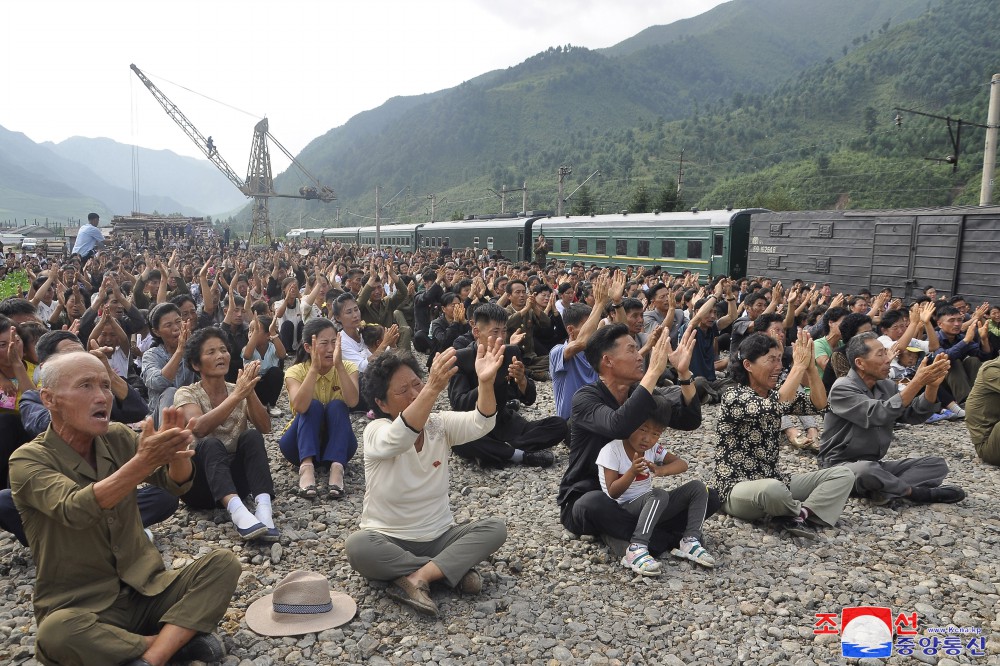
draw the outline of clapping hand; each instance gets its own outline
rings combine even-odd
[[[248,397],[261,378],[259,373],[260,361],[255,360],[247,363],[238,373],[234,392],[244,399]]]
[[[932,363],[929,356],[919,365],[916,373],[912,381],[918,385],[927,387],[931,386],[935,387],[939,386],[947,376],[950,366],[950,360],[947,354],[941,353],[936,356]]]
[[[798,366],[802,369],[807,370],[814,361],[814,348],[812,339],[807,330],[803,330],[798,336],[793,346],[793,365]]]
[[[504,363],[505,346],[502,337],[494,338],[490,337],[486,345],[481,344],[477,346],[477,354],[475,364],[476,373],[479,380],[480,384],[492,384],[496,377],[497,373]]]
[[[510,344],[519,345],[526,338],[526,334],[523,328],[519,327],[510,337]]]
[[[177,460],[194,457],[195,451],[189,446],[195,441],[192,431],[193,421],[185,423],[182,410],[172,407],[166,407],[162,413],[160,429],[154,429],[152,417],[147,417],[143,424],[136,455],[141,459],[153,470]]]
[[[458,372],[456,350],[449,346],[449,348],[435,355],[426,384],[427,388],[437,395],[446,388],[451,378]]]
[[[508,368],[508,379],[515,382],[519,391],[524,392],[527,388],[527,378],[523,362],[518,358],[514,356]]]
[[[669,335],[664,336],[666,340],[666,352],[669,361],[679,375],[685,374],[689,370],[690,364],[696,344],[696,336],[697,327],[689,326],[679,341],[676,349],[672,349],[670,344]]]

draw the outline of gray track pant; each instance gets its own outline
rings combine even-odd
[[[706,486],[700,481],[694,480],[670,491],[660,488],[656,488],[620,506],[632,515],[639,517],[631,539],[632,543],[648,546],[653,533],[661,521],[668,521],[683,513],[687,514],[687,523],[682,538],[693,537],[701,541],[703,524],[707,507],[708,493]]]
[[[408,541],[387,536],[371,530],[362,530],[351,534],[344,545],[350,565],[363,576],[370,580],[391,581],[414,572],[433,561],[443,573],[446,581],[453,587],[457,585],[468,570],[485,560],[503,544],[507,536],[506,524],[501,520],[494,517],[459,526],[453,526],[436,539],[424,542]]]

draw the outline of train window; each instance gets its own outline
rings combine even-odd
[[[517,247],[521,249],[524,245],[524,233],[522,232],[518,232],[517,237]]]
[[[562,238],[560,241],[560,252],[564,253],[568,253],[570,250],[570,239],[566,238]]]
[[[713,255],[718,256],[722,256],[724,248],[724,239],[723,234],[717,232],[714,236],[714,240]]]
[[[584,254],[588,252],[588,243],[587,239],[583,238],[579,238],[577,245],[577,252],[580,253],[584,253]]]
[[[474,246],[478,247],[480,243],[480,237],[474,237],[473,241],[474,245]]]
[[[670,258],[675,257],[675,240],[661,240],[661,257],[666,257]]]
[[[616,239],[616,256],[627,256],[628,253],[627,248],[627,239]]]
[[[596,239],[595,244],[595,253],[599,255],[607,255],[607,241],[604,239]]]
[[[650,241],[646,240],[637,240],[637,256],[642,257],[648,257],[650,249]]]
[[[689,240],[687,244],[687,258],[692,259],[698,259],[702,257],[702,240]]]
[[[548,238],[547,240],[546,238],[546,243],[547,249],[551,251],[552,250],[554,249],[554,242],[552,238]]]
[[[450,245],[450,237],[445,237],[444,240],[444,244],[446,244]]]
[[[487,237],[487,249],[492,250],[494,249],[494,237]]]

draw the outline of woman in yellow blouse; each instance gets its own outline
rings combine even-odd
[[[328,491],[331,498],[339,499],[344,497],[344,467],[357,450],[357,441],[351,427],[349,412],[359,402],[359,382],[357,365],[342,359],[340,337],[331,321],[324,318],[312,318],[305,324],[301,344],[296,355],[296,364],[286,371],[285,379],[291,408],[294,415],[279,441],[280,451],[291,463],[299,466],[299,491],[306,497],[316,497],[315,465],[317,461],[330,466]]]

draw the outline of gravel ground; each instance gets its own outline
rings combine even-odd
[[[814,614],[854,605],[891,606],[893,610],[919,613],[921,633],[928,627],[978,627],[989,640],[985,657],[897,657],[860,663],[1000,664],[1000,601],[995,584],[1000,577],[1000,472],[977,461],[962,422],[902,428],[889,456],[942,454],[953,470],[948,480],[966,488],[969,498],[957,505],[916,506],[902,502],[880,508],[852,498],[838,526],[824,531],[818,542],[789,539],[765,527],[719,516],[706,520],[706,546],[720,563],[714,571],[668,557],[660,578],[637,578],[621,566],[602,543],[572,537],[559,525],[555,495],[568,452],[557,447],[557,464],[548,470],[516,467],[485,471],[456,458],[451,465],[452,503],[458,522],[491,515],[506,519],[510,537],[493,559],[480,567],[486,585],[479,597],[462,597],[443,587],[432,592],[443,613],[438,621],[421,618],[385,596],[385,584],[368,583],[348,567],[343,550],[344,539],[359,523],[364,483],[360,452],[348,467],[347,498],[341,501],[295,497],[296,472],[280,458],[274,436],[268,437],[277,492],[275,520],[284,533],[278,545],[239,544],[226,514],[189,511],[182,506],[171,520],[154,527],[156,543],[168,565],[177,567],[217,547],[232,548],[244,562],[244,573],[222,627],[228,653],[225,665],[396,663],[479,664],[828,664],[843,663],[838,635],[813,636]],[[325,572],[335,586],[356,598],[359,615],[341,628],[295,638],[263,638],[249,631],[243,619],[247,606],[297,567]],[[32,664],[35,627],[30,603],[34,571],[29,552],[5,533],[0,538],[0,663]],[[711,478],[716,406],[705,407],[705,426],[693,433],[667,432],[667,440],[691,465],[684,478]],[[815,469],[813,455],[788,449],[781,460],[790,472]],[[530,418],[552,413],[551,384],[539,384],[539,403],[521,410]],[[354,425],[359,436],[367,421],[359,416]],[[287,419],[276,419],[276,433]]]

